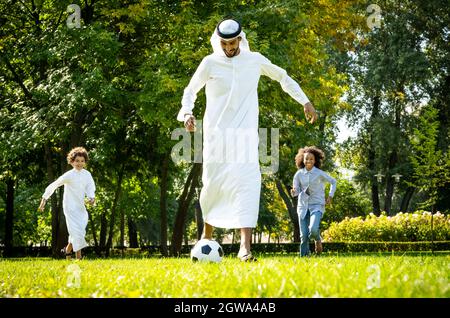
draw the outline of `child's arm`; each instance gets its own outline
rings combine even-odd
[[[94,181],[91,175],[89,173],[89,177],[86,189],[86,193],[85,193],[89,200],[89,204],[93,205],[95,202],[95,191],[96,189]]]
[[[298,173],[297,172],[294,176],[293,181],[293,188],[291,190],[291,195],[294,197],[298,196],[300,192],[299,190],[300,188],[300,182],[298,177]]]
[[[337,183],[335,179],[326,173],[322,171],[322,176],[326,181],[330,183],[331,187],[330,188],[329,194],[326,200],[326,204],[330,204],[336,190],[336,185]]]
[[[57,180],[52,183],[46,188],[41,200],[40,205],[38,209],[39,211],[43,211],[46,203],[49,198],[54,192],[57,188],[66,183],[66,179],[64,175],[60,177]]]

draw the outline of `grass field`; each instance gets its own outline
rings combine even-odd
[[[232,257],[225,257],[220,264],[192,263],[189,258],[106,259],[87,259],[80,261],[24,258],[20,259],[0,259],[0,297],[174,297],[178,298],[231,297],[235,298],[248,297],[397,297],[450,297],[450,254],[446,253],[432,255],[423,253],[412,255],[370,254],[322,255],[321,257],[301,258],[294,256],[260,256],[257,263],[243,263]]]

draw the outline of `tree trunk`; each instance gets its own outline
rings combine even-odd
[[[439,98],[437,99],[436,108],[439,110],[438,115],[439,126],[438,131],[438,136],[437,149],[447,149],[450,142],[449,138],[450,134],[450,90],[448,89],[450,86],[450,75],[447,75],[444,80],[441,81]]]
[[[387,174],[386,177],[386,186],[385,201],[384,210],[387,214],[391,216],[392,199],[394,188],[394,182],[393,177]]]
[[[101,214],[100,227],[100,238],[99,245],[100,251],[104,251],[106,248],[107,229],[107,224],[106,211],[103,211]]]
[[[117,207],[119,199],[121,193],[123,176],[124,176],[125,166],[125,162],[123,162],[120,170],[118,173],[118,178],[117,185],[111,210],[111,216],[109,228],[108,239],[106,246],[106,255],[109,255],[109,251],[113,246],[114,227],[116,214]]]
[[[392,207],[392,199],[394,192],[394,187],[395,185],[393,177],[391,175],[387,174],[386,178],[387,180],[385,202],[385,210],[388,215],[392,215],[391,211]],[[388,173],[394,170],[396,165],[398,161],[398,155],[397,153],[398,139],[396,134],[394,137],[394,144],[392,148],[393,149],[389,158],[388,169]],[[400,102],[396,100],[395,107],[395,119],[394,126],[399,133],[401,128],[400,126],[401,116]],[[402,92],[404,91],[403,84],[397,89]]]
[[[125,213],[123,207],[120,211],[120,218],[121,216],[120,223],[120,236],[119,243],[122,248],[125,246],[125,241],[124,243],[125,237]]]
[[[73,127],[71,130],[69,146],[69,150],[73,149],[73,148],[81,146],[82,138],[82,133],[83,129],[82,129],[84,122],[85,112],[86,111],[82,110],[78,112],[75,115],[74,119],[72,121]]]
[[[58,243],[60,235],[60,210],[61,205],[58,205],[57,197],[55,194],[51,196],[51,216],[52,238],[51,242],[52,252],[52,257],[56,258],[60,257],[59,248],[60,243]],[[48,183],[52,183],[55,179],[55,175],[51,155],[50,145],[47,142],[44,146],[45,154],[45,158],[47,171]]]
[[[167,239],[168,241],[167,230],[168,225],[167,218],[167,196],[168,176],[168,172],[169,154],[166,154],[163,159],[160,172],[160,217],[161,221],[160,226],[160,238],[161,254],[164,256],[168,256],[168,252]]]
[[[89,225],[91,229],[94,241],[94,247],[95,253],[99,256],[101,255],[100,250],[99,241],[98,243],[96,232],[95,224],[92,217],[92,215],[88,210],[89,224]]]
[[[408,187],[407,190],[406,190],[401,203],[400,210],[402,212],[408,212],[408,209],[410,201],[414,193],[415,189],[414,187]]]
[[[279,179],[276,179],[276,186],[279,193],[288,210],[288,213],[293,226],[293,238],[294,242],[300,242],[300,237],[299,222],[297,213],[296,208],[295,199],[291,200],[288,188],[284,185],[282,183]]]
[[[437,149],[447,149],[450,145],[450,90],[448,89],[450,86],[450,75],[446,75],[444,80],[441,81],[439,97],[437,100],[436,107],[439,110],[438,115],[439,128],[438,132]],[[438,199],[435,208],[439,211],[444,211],[450,209],[450,200],[448,199],[450,196],[450,183],[447,182],[440,185],[437,190],[438,192]]]
[[[6,205],[5,226],[4,249],[4,256],[8,257],[13,255],[13,235],[14,201],[15,187],[14,180],[12,176],[8,176],[6,180],[6,187],[7,185],[6,194]]]
[[[327,146],[327,139],[325,136],[325,129],[326,125],[327,115],[326,113],[322,113],[319,119],[319,139],[319,148],[321,149],[325,149]]]
[[[82,17],[85,24],[88,25],[92,23],[93,22],[94,8],[95,0],[91,0],[91,1],[90,5],[87,0],[84,1],[85,6],[82,8],[81,9],[81,17]]]
[[[393,150],[390,155],[389,160],[388,172],[386,175],[386,188],[385,205],[384,209],[388,215],[392,215],[391,211],[392,205],[392,199],[394,191],[394,179],[389,173],[395,166],[397,162],[397,151]]]
[[[128,216],[128,231],[129,247],[132,248],[137,248],[139,247],[137,233],[136,225],[135,224],[130,216]]]
[[[57,248],[58,254],[60,250],[68,244],[68,236],[69,236],[64,213],[63,207],[63,203],[64,187],[61,187],[57,190],[59,194],[58,201],[58,225]],[[60,173],[61,175],[68,170],[70,166],[68,165],[67,160],[65,154],[69,153],[69,150],[66,144],[63,144],[61,148],[63,149],[63,153],[60,157]]]
[[[194,204],[195,208],[195,217],[197,228],[197,240],[200,240],[202,235],[204,224],[203,219],[202,212],[199,200],[197,199]],[[234,231],[233,234],[234,236]]]
[[[197,186],[199,181],[199,177],[201,173],[202,167],[201,163],[194,163],[194,164],[187,178],[184,188],[183,192],[179,200],[178,210],[176,215],[173,233],[171,243],[171,252],[173,256],[178,256],[181,252],[183,233],[187,216],[189,205],[194,195]]]
[[[379,115],[380,98],[378,95],[373,98],[373,105],[372,112],[370,120],[370,137],[368,155],[368,167],[370,172],[372,172],[371,181],[371,193],[372,199],[373,213],[378,216],[380,215],[380,207],[378,187],[378,180],[374,175],[379,172],[376,169],[375,159],[376,157],[374,141],[374,134],[375,134],[373,126],[374,122]]]
[[[187,246],[189,245],[189,239],[186,231],[184,231],[184,236],[183,234],[184,238],[184,245]]]

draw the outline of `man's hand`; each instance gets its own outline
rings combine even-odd
[[[184,124],[186,129],[186,131],[191,132],[195,132],[196,128],[196,124],[195,117],[192,115],[186,114],[185,116],[185,120]]]
[[[332,197],[328,196],[330,197],[327,197],[326,201],[326,205],[328,205],[332,203]]]
[[[88,205],[89,203],[92,207],[95,203],[95,198],[90,198],[88,201]]]
[[[42,199],[39,206],[38,210],[40,211],[44,211],[45,206],[46,202],[46,200],[44,199]]]
[[[309,122],[312,124],[317,120],[318,116],[316,111],[313,105],[309,102],[304,105],[304,110],[305,116],[308,122]]]

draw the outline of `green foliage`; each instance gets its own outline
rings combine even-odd
[[[50,245],[51,239],[51,216],[48,211],[40,212],[37,209],[39,205],[41,194],[37,186],[33,187],[25,184],[19,187],[18,194],[15,199],[15,203],[16,207],[14,216],[13,231],[14,245],[19,246],[28,246],[36,244],[46,245]]]
[[[331,205],[326,206],[326,212],[325,212],[321,222],[321,228],[326,229],[334,222],[339,222],[348,217],[366,216],[371,210],[371,204],[365,193],[361,192],[353,183],[343,178],[337,178],[337,188]],[[327,189],[326,193],[328,193]]]
[[[413,179],[411,184],[422,190],[428,195],[428,199],[422,203],[422,207],[431,207],[436,203],[439,187],[443,187],[450,182],[450,146],[445,150],[437,149],[437,141],[439,125],[438,116],[438,110],[434,107],[429,105],[423,110],[423,114],[418,119],[418,126],[414,130],[414,134],[411,141],[412,151],[410,155],[410,159],[414,170]]]
[[[437,49],[428,38],[435,38],[426,29],[425,25],[434,24],[435,19],[431,13],[435,10],[442,21],[449,22],[447,14],[436,8],[442,6],[442,1],[406,1],[400,6],[394,1],[387,0],[376,3],[382,8],[381,27],[366,31],[361,34],[362,39],[356,51],[347,57],[346,66],[352,80],[347,100],[352,107],[351,112],[346,113],[352,126],[359,129],[358,136],[352,144],[348,144],[348,152],[353,155],[354,160],[344,160],[348,163],[354,164],[356,172],[356,180],[364,186],[370,186],[373,194],[380,193],[380,200],[384,199],[384,206],[387,211],[399,211],[402,200],[407,205],[413,177],[411,158],[411,146],[414,128],[423,129],[417,122],[422,104],[434,96],[433,82],[442,76],[432,70],[434,58],[429,54]],[[402,181],[393,187],[391,176],[397,173],[402,175]],[[373,176],[379,172],[386,176],[380,184]],[[443,29],[436,27],[435,31],[442,35]],[[439,72],[448,73],[443,66]]]
[[[338,223],[332,223],[330,227],[322,233],[324,240],[332,242],[358,242],[362,241],[375,242],[385,241],[404,242],[429,241],[433,239],[437,241],[446,241],[450,240],[450,215],[441,214],[439,212],[433,215],[433,228],[431,228],[431,212],[417,211],[413,213],[399,213],[393,217],[388,216],[384,213],[378,217],[372,214],[372,213],[365,218],[360,217],[352,218],[348,218]]]
[[[279,241],[291,240],[293,232],[293,224],[290,222],[286,208],[279,194],[273,179],[266,177],[263,182],[260,201],[260,209],[258,217],[258,222],[256,231],[266,233],[269,235],[272,242]]]
[[[49,181],[47,175],[51,166],[55,178],[67,169],[64,160],[65,153],[71,146],[84,145],[89,149],[91,158],[88,168],[93,174],[98,190],[97,206],[91,209],[93,224],[99,235],[101,216],[105,217],[109,228],[112,206],[122,171],[122,191],[118,197],[113,240],[117,241],[121,213],[137,224],[141,244],[158,243],[160,228],[159,204],[162,160],[176,142],[169,139],[171,131],[181,125],[175,119],[184,89],[202,58],[212,52],[209,39],[217,22],[227,14],[241,19],[252,49],[262,53],[298,81],[321,115],[317,124],[312,126],[303,120],[302,107],[283,92],[277,83],[263,77],[259,90],[261,127],[280,127],[280,167],[277,178],[290,185],[295,168],[293,160],[298,147],[314,144],[324,149],[327,155],[326,170],[333,171],[334,124],[339,111],[346,112],[352,107],[352,121],[363,126],[360,137],[349,147],[343,161],[357,171],[361,189],[343,181],[339,184],[334,203],[324,216],[324,227],[347,216],[363,215],[367,210],[368,192],[366,186],[377,170],[403,174],[403,179],[424,190],[413,198],[420,202],[424,192],[435,193],[427,182],[445,187],[449,169],[448,144],[445,109],[448,105],[448,45],[447,40],[448,10],[443,10],[441,1],[408,1],[400,7],[391,1],[382,1],[383,28],[369,33],[365,28],[365,1],[300,0],[198,1],[78,1],[83,13],[81,29],[68,29],[66,23],[68,1],[2,1],[0,7],[2,28],[0,32],[0,177],[0,192],[5,193],[4,180],[15,181],[14,226],[14,244],[40,243],[49,239],[50,213],[34,214],[40,193]],[[292,228],[272,180],[266,178],[263,187],[260,216],[257,231],[271,234],[274,240],[291,236]],[[167,192],[169,233],[189,166],[175,166],[170,162]],[[437,97],[432,103],[441,112],[423,116],[424,122],[418,120],[416,107],[426,94]],[[381,99],[380,114],[372,120],[364,120],[371,112],[370,102],[378,94]],[[194,112],[199,119],[204,112],[205,95],[200,92]],[[372,144],[376,153],[375,167],[369,167],[366,155]],[[399,159],[395,167],[388,167],[389,154],[397,149]],[[4,203],[0,202],[0,237],[4,227]],[[409,184],[400,183],[396,191],[403,192]],[[92,230],[88,227],[88,239],[92,241]],[[190,206],[188,222],[194,217]],[[46,161],[45,146],[51,153]],[[394,119],[401,114],[398,125]],[[416,151],[411,155],[411,143]]]

